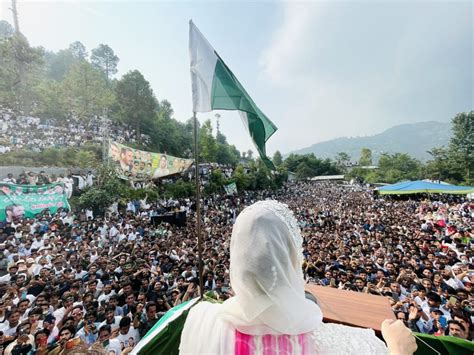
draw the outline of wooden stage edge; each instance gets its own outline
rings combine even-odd
[[[397,320],[391,308],[389,301],[386,297],[351,291],[337,289],[330,287],[325,287],[313,284],[307,284],[305,289],[316,297],[318,304],[322,311],[324,321],[330,323],[336,323],[364,328],[372,328],[379,336],[381,333],[381,323],[386,319],[390,319]]]

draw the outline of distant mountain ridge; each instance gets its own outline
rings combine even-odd
[[[291,152],[297,154],[305,154],[314,153],[317,157],[324,158],[334,158],[340,152],[344,152],[350,155],[352,161],[356,161],[359,159],[361,148],[368,148],[373,151],[374,163],[382,153],[407,153],[413,157],[423,161],[430,160],[430,155],[426,152],[433,148],[448,145],[450,139],[452,135],[451,122],[443,122],[429,121],[417,123],[397,125],[386,130],[381,133],[370,136],[362,137],[342,137],[314,144],[305,148]]]

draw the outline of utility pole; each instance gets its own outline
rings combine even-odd
[[[107,164],[108,166],[108,158],[109,138],[109,126],[108,113],[108,109],[106,108],[105,107],[102,119],[103,126],[102,124],[103,141],[102,152],[103,158],[103,162]]]
[[[19,25],[17,8],[16,4],[16,0],[11,0],[12,5],[11,10],[13,14],[14,25],[15,31],[18,34],[20,34],[20,30]]]
[[[30,111],[29,99],[26,91],[25,78],[25,70],[24,63],[20,60],[17,61],[19,76],[19,97],[21,102],[20,107],[23,112],[23,114],[28,115]],[[20,31],[18,16],[17,5],[17,0],[11,0],[11,6],[12,4],[11,10],[13,15],[13,19],[15,31],[15,46],[20,46],[20,42],[22,35]]]
[[[215,135],[219,135],[220,133],[220,119],[221,115],[217,113],[215,114],[216,120],[216,124],[217,134]]]

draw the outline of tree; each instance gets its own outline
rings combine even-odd
[[[274,154],[272,160],[272,161],[276,168],[277,167],[281,166],[283,163],[283,159],[281,154],[280,151],[277,150]]]
[[[79,41],[75,41],[69,45],[69,50],[74,58],[77,60],[86,60],[88,56],[88,54],[85,46]]]
[[[302,162],[298,164],[296,171],[296,175],[298,179],[307,179],[307,178],[315,176],[314,170],[309,166],[307,162],[303,161]]]
[[[58,81],[47,79],[43,79],[38,85],[35,90],[37,99],[37,104],[35,108],[35,114],[42,116],[61,118],[65,117],[70,108],[67,104],[67,101],[62,89],[63,89],[62,85]]]
[[[267,189],[274,189],[275,185],[272,179],[271,180],[271,175],[270,171],[261,158],[257,158],[256,163],[256,171],[254,172],[255,178],[255,188],[260,190]]]
[[[362,148],[360,157],[359,161],[359,165],[364,166],[371,166],[372,164],[372,152],[370,149],[366,148]]]
[[[283,166],[288,170],[286,171],[295,172],[298,178],[304,178],[322,175],[335,175],[341,172],[336,165],[336,164],[329,159],[322,160],[317,158],[313,153],[309,154],[301,155],[296,154],[292,154],[285,160]]]
[[[416,180],[422,177],[422,164],[417,160],[404,153],[389,154],[385,153],[380,156],[378,169],[376,177],[380,181],[368,181],[371,182],[380,182],[393,183],[405,180]]]
[[[157,101],[151,88],[149,83],[138,70],[134,70],[127,73],[117,82],[115,90],[118,110],[119,115],[122,121],[135,127],[139,143],[141,142],[141,130],[147,130],[152,125],[156,115],[155,110],[157,105]]]
[[[465,180],[470,182],[472,178],[471,174],[474,170],[474,111],[470,111],[469,113],[461,113],[455,116],[452,120],[452,125],[453,135],[450,142],[449,147],[450,152],[453,159],[464,170]]]
[[[25,37],[20,34],[14,33],[11,37],[0,38],[0,104],[20,110],[29,113],[32,99],[34,96],[34,88],[37,84],[39,76],[39,70],[42,63],[43,50],[40,48],[35,48],[31,47]]]
[[[247,161],[248,160],[253,160],[253,151],[249,149],[246,154]]]
[[[220,142],[216,142],[217,146],[216,155],[216,162],[222,164],[230,165],[235,166],[239,161],[240,157],[240,153],[236,148],[235,146],[221,143]]]
[[[4,20],[0,20],[0,40],[6,38],[12,37],[14,33],[14,30],[11,24],[8,22]]]
[[[191,119],[190,125],[179,122],[172,117],[173,113],[173,110],[170,103],[167,100],[157,101],[156,112],[156,117],[153,123],[152,121],[146,131],[151,137],[152,143],[150,147],[160,151],[165,151],[170,154],[181,157],[188,157],[188,152],[192,151],[193,145],[193,124]]]
[[[236,184],[237,185],[237,189],[240,191],[248,189],[250,185],[249,176],[245,171],[243,166],[241,165],[237,165],[233,173],[232,178]]]
[[[461,113],[455,116],[452,120],[452,127],[453,135],[449,143],[448,147],[433,148],[429,153],[433,159],[427,162],[426,167],[426,172],[429,177],[436,180],[442,180],[454,183],[459,183],[464,182],[468,184],[474,183],[472,173],[474,169],[474,110],[467,113]]]
[[[199,131],[199,150],[200,156],[203,162],[216,162],[217,151],[218,149],[217,143],[212,133],[212,125],[209,119],[204,122]]]
[[[90,63],[83,61],[73,65],[62,83],[62,89],[65,96],[65,102],[74,114],[83,119],[90,119],[94,116],[102,114],[105,108],[109,107],[113,102],[114,98],[112,90],[109,89],[104,75],[97,69],[93,67]]]
[[[227,140],[224,134],[223,134],[219,131],[217,131],[216,136],[216,141],[221,144],[224,145],[228,145]]]
[[[235,161],[236,162],[231,165],[235,165],[239,163],[240,162],[241,154],[239,150],[237,149],[235,145],[229,145],[229,149],[230,153]]]
[[[117,73],[117,67],[119,60],[119,58],[109,46],[101,43],[98,47],[93,49],[91,53],[91,63],[95,66],[103,71],[108,79],[111,79],[113,75]]]
[[[343,152],[339,152],[336,156],[336,166],[343,171],[347,171],[347,167],[350,162],[350,157],[347,153]]]
[[[216,169],[211,172],[211,173],[209,177],[209,183],[206,185],[204,190],[206,194],[215,194],[220,192],[223,190],[223,186],[227,184],[228,182],[220,169]]]
[[[170,119],[173,117],[174,113],[174,111],[172,107],[170,102],[166,100],[162,100],[158,102],[157,107],[157,113],[162,116]]]
[[[46,52],[44,56],[45,64],[46,62],[45,69],[47,79],[50,79],[58,81],[62,81],[75,63],[76,65],[78,61],[69,48],[57,51],[57,53],[51,52]]]
[[[455,183],[457,183],[463,180],[463,174],[462,167],[453,160],[450,153],[449,149],[443,147],[439,148],[434,148],[427,152],[434,158],[426,163],[426,173],[429,178],[433,180],[445,181]]]
[[[93,210],[95,214],[102,214],[106,208],[119,199],[127,194],[127,188],[122,179],[119,179],[116,172],[108,167],[104,166],[100,168],[98,175],[97,184],[88,189],[79,197],[78,204],[79,207],[84,209],[89,208]]]

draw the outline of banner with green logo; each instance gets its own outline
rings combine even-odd
[[[108,156],[110,161],[116,168],[120,177],[129,180],[139,180],[155,179],[179,173],[189,168],[193,164],[193,159],[187,159],[171,156],[166,154],[149,152],[131,148],[125,145],[115,142],[109,142]]]
[[[49,210],[52,214],[56,213],[59,208],[71,209],[65,193],[64,184],[60,183],[49,184],[37,186],[38,185],[20,185],[0,183],[0,221],[12,222],[13,218],[33,218],[44,211]]]

